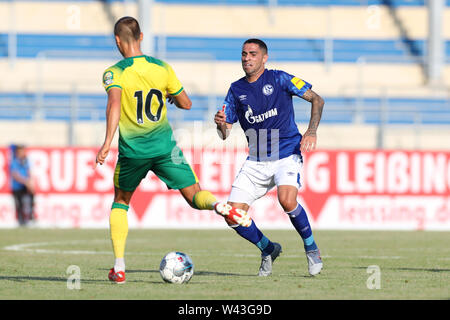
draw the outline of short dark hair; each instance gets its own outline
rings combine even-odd
[[[264,41],[255,38],[251,38],[247,40],[242,44],[244,45],[248,43],[254,43],[258,45],[262,50],[264,54],[266,54],[268,53],[268,49],[267,46]]]
[[[121,18],[115,23],[114,30],[114,34],[119,37],[122,41],[128,42],[132,40],[132,39],[137,40],[139,40],[141,32],[140,27],[138,22],[135,18],[127,16]]]
[[[12,146],[12,150],[15,157],[16,156],[19,150],[25,150],[25,145],[21,144],[16,144]]]

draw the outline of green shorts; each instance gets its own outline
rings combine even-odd
[[[135,159],[129,158],[119,155],[114,174],[114,186],[124,191],[134,191],[140,183],[147,175],[150,170],[167,185],[168,189],[182,189],[198,182],[197,176],[187,162],[181,150],[178,152],[174,158],[173,153],[166,154],[152,158],[144,159]]]

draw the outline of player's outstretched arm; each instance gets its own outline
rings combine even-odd
[[[104,162],[109,152],[111,144],[118,126],[120,118],[121,108],[121,89],[115,87],[108,90],[108,97],[106,113],[106,129],[105,140],[96,157],[96,161],[95,165],[98,163],[102,165]]]
[[[300,148],[302,152],[306,152],[314,150],[316,148],[317,138],[317,129],[319,125],[321,117],[324,104],[324,100],[316,93],[310,89],[308,89],[301,98],[306,99],[304,100],[311,102],[311,115],[309,125],[307,131],[303,135]]]
[[[220,110],[215,114],[214,121],[216,123],[217,127],[217,131],[220,138],[224,140],[228,137],[232,127],[232,124],[226,122],[226,116],[224,110],[222,110],[224,109]]]

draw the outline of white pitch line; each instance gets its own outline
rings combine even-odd
[[[73,250],[64,250],[50,249],[32,248],[35,247],[39,247],[51,245],[74,244],[98,242],[107,242],[111,241],[101,239],[103,240],[75,240],[71,241],[51,242],[30,243],[18,244],[7,246],[3,248],[3,250],[10,251],[26,252],[30,253],[63,254],[71,254],[78,255],[82,254],[95,255],[111,255],[112,251]],[[155,254],[141,253],[130,253],[136,255],[153,255]]]
[[[62,241],[50,242],[28,243],[10,245],[3,248],[3,250],[10,251],[50,254],[67,254],[80,255],[84,254],[89,255],[111,255],[113,251],[74,250],[67,250],[49,249],[35,248],[38,247],[43,247],[51,245],[74,245],[82,243],[87,243],[99,242],[101,243],[110,242],[110,240],[102,239],[96,239],[94,240],[80,240]],[[363,259],[402,259],[402,256],[354,256],[348,255],[348,257]],[[215,253],[215,255],[231,257],[260,257],[260,254],[230,253],[225,253]],[[160,255],[159,253],[131,252],[127,252],[127,255],[150,256],[156,256]],[[210,252],[204,250],[192,253],[193,256],[211,256]],[[294,259],[303,258],[303,253],[298,255],[281,255],[282,258]],[[147,240],[139,239],[129,239],[133,242],[142,242]],[[322,255],[323,258],[336,258],[338,256]]]
[[[401,259],[404,257],[398,256],[359,256],[356,258],[365,259]]]
[[[9,251],[13,251],[35,253],[41,253],[64,254],[102,254],[107,252],[97,251],[72,250],[60,250],[48,249],[32,248],[35,247],[39,247],[51,245],[66,244],[77,244],[82,243],[88,240],[73,240],[75,241],[53,242],[27,243],[21,244],[17,244],[4,247],[3,250]],[[89,240],[90,242],[95,241],[99,241],[97,240]],[[110,254],[110,252],[107,253]]]

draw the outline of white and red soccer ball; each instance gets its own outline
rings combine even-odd
[[[186,283],[192,278],[194,271],[194,265],[191,258],[187,254],[180,252],[170,252],[164,256],[160,264],[160,273],[163,280],[169,283],[175,283],[179,284]]]

